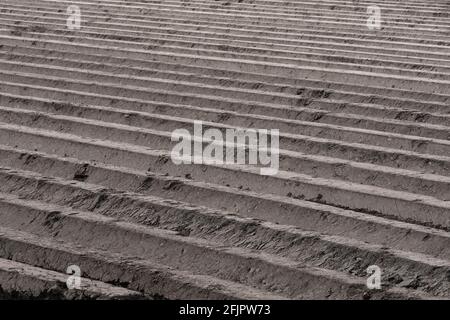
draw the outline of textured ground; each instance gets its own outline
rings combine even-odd
[[[0,4],[0,298],[42,298],[295,299],[347,299],[450,298],[450,1],[433,1],[241,0],[218,1],[206,0],[84,0],[72,1],[2,0]],[[170,160],[172,130],[192,127],[193,120],[203,119],[209,127],[279,128],[280,132],[280,172],[274,176],[262,176],[252,166],[176,165]],[[366,7],[377,3],[382,9],[382,30],[368,30]],[[80,265],[83,277],[79,291],[66,289],[67,266]],[[382,290],[368,290],[366,267],[377,264],[382,270]],[[78,5],[82,13],[82,29],[71,31],[66,26],[68,5]]]

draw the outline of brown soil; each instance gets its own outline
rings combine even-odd
[[[3,0],[0,4],[0,299],[445,299],[450,297],[450,18],[446,1],[382,1],[382,30],[369,30],[366,26],[366,2],[326,0],[277,1],[267,0],[247,1],[163,0],[79,0],[83,23],[80,31],[66,28],[66,9],[73,1]],[[194,120],[204,120],[204,128],[280,129],[280,171],[274,176],[261,176],[257,165],[173,164],[169,155],[175,143],[170,139],[173,129],[193,129]],[[382,271],[382,289],[367,289],[367,266],[378,265]],[[67,289],[68,266],[78,265],[82,273],[81,288]]]

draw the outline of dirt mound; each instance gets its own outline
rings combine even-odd
[[[378,8],[365,1],[304,0],[300,1],[163,1],[79,0],[74,8],[72,1],[3,0],[0,5],[0,299],[425,299],[450,297],[450,23],[446,1],[378,1]],[[193,129],[198,121],[218,134],[237,129],[279,129],[279,167],[275,175],[262,175],[257,164],[175,163],[173,131]],[[381,288],[368,288],[369,269],[381,271]],[[226,144],[215,150],[227,151]],[[381,15],[377,26],[377,9]]]

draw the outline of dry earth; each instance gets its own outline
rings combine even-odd
[[[0,4],[0,298],[133,299],[413,299],[450,298],[450,2],[446,0],[427,1],[249,0],[104,0],[2,0]],[[175,165],[170,159],[172,130],[190,127],[198,119],[215,128],[276,128],[280,130],[280,172],[274,176],[260,176],[255,166]],[[374,4],[382,8],[382,30],[368,30],[366,6]],[[68,5],[78,5],[83,13],[81,30],[69,30],[66,25]],[[368,290],[366,267],[376,265],[382,269],[382,290]],[[78,265],[82,270],[81,288],[68,290],[65,283],[69,265]]]

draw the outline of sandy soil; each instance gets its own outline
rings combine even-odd
[[[75,1],[3,0],[0,4],[0,299],[450,299],[450,19],[447,2],[382,1],[382,29],[370,31],[366,25],[366,2],[324,0],[279,1],[135,0],[76,0],[82,12],[81,30],[68,30],[66,8]],[[192,130],[195,120],[202,120],[204,127],[224,130],[236,128],[280,129],[280,170],[275,176],[261,176],[257,165],[175,164],[171,160],[171,133],[178,128]],[[382,271],[382,289],[367,288],[367,267],[377,265]],[[79,265],[82,275],[80,288],[67,288],[68,266]]]

